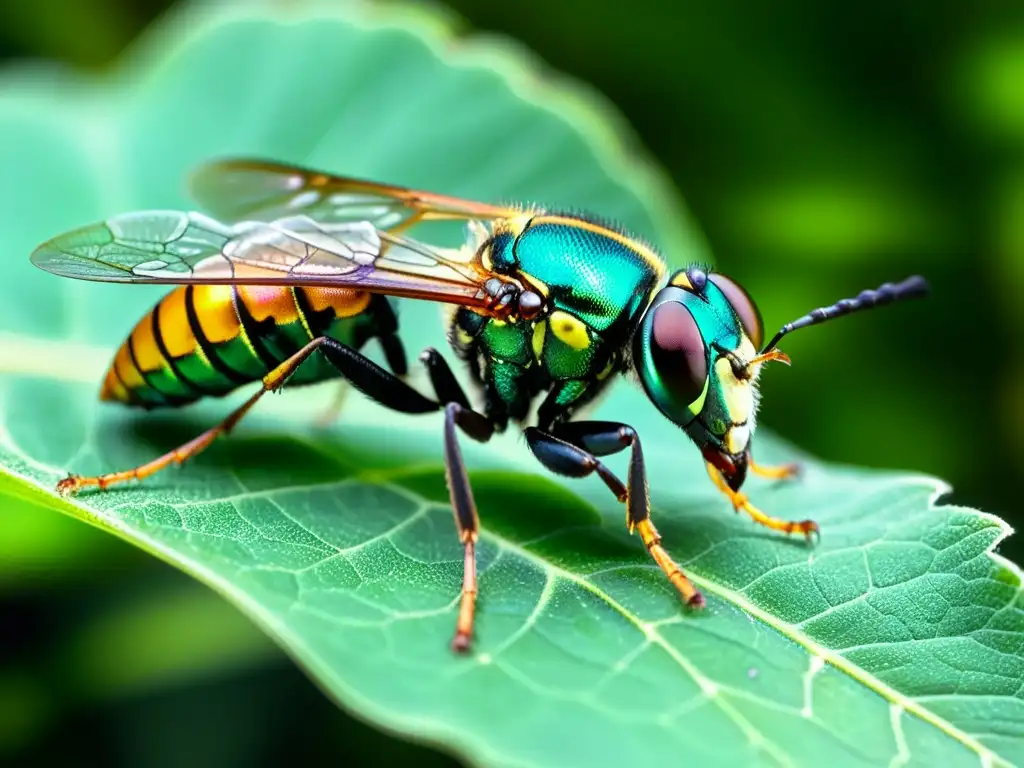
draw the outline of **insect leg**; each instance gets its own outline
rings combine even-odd
[[[435,348],[427,348],[420,354],[420,359],[427,369],[436,398],[442,403],[456,402],[465,409],[471,410],[471,406],[461,385],[452,372],[445,358]]]
[[[757,464],[752,457],[748,458],[748,468],[756,475],[770,479],[789,479],[795,477],[800,474],[801,466],[797,463],[792,463],[775,466],[768,466]]]
[[[443,356],[433,348],[426,348],[419,357],[426,367],[437,399],[445,404],[445,463],[450,496],[460,537],[464,547],[464,574],[461,602],[455,637],[452,642],[453,650],[466,651],[471,643],[477,589],[475,549],[479,525],[477,511],[455,431],[456,426],[473,439],[482,442],[488,441],[497,428],[494,422],[471,408],[465,393]]]
[[[573,477],[585,477],[596,473],[619,500],[626,504],[629,532],[637,531],[649,553],[689,605],[699,607],[704,606],[704,598],[661,545],[661,538],[649,517],[650,507],[645,467],[640,440],[634,429],[628,425],[612,422],[591,421],[587,422],[572,422],[556,427],[559,436],[530,427],[523,431],[532,451],[545,467],[557,474]],[[616,453],[631,447],[627,486],[623,484],[597,457]]]
[[[468,650],[472,636],[477,588],[475,546],[478,536],[479,520],[467,473],[457,439],[456,426],[473,439],[483,443],[490,439],[494,430],[492,423],[479,413],[465,408],[456,402],[449,402],[445,407],[444,448],[446,473],[450,496],[460,537],[464,547],[464,572],[460,606],[455,635],[452,642],[452,648],[459,652]]]
[[[376,337],[383,353],[388,368],[398,377],[406,377],[408,369],[404,347],[398,333],[398,320],[393,308],[385,296],[377,295],[372,297],[367,311],[374,321],[377,333]],[[328,426],[336,420],[340,415],[349,390],[349,383],[344,380],[338,383],[335,396],[330,404],[315,422],[322,427]],[[358,341],[356,345],[360,346],[362,342]]]
[[[730,501],[736,510],[745,512],[757,523],[770,529],[788,533],[801,533],[809,540],[819,534],[819,526],[814,520],[792,521],[787,521],[767,515],[749,502],[746,495],[730,488],[718,469],[710,463],[706,463],[708,473],[715,485]]]
[[[306,358],[317,349],[357,388],[387,407],[409,413],[424,413],[438,410],[440,406],[354,350],[328,337],[317,337],[262,378],[263,387],[219,424],[179,447],[147,463],[131,469],[92,477],[71,475],[58,483],[57,490],[63,494],[74,493],[86,487],[96,487],[102,490],[112,485],[132,480],[141,480],[172,464],[180,464],[204,450],[220,435],[228,433],[245,415],[265,393],[280,389]]]

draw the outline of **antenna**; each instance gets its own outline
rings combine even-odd
[[[875,289],[864,290],[857,297],[843,299],[829,306],[816,309],[796,320],[786,324],[763,349],[759,355],[762,356],[774,349],[783,337],[792,332],[801,328],[822,323],[835,318],[858,311],[877,307],[898,301],[926,296],[929,292],[928,282],[922,277],[915,275],[897,284],[886,283]]]

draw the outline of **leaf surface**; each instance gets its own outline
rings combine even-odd
[[[515,433],[484,446],[464,445],[483,525],[477,646],[472,658],[449,653],[462,562],[445,490],[438,417],[397,417],[351,393],[340,422],[325,430],[313,422],[333,396],[332,388],[293,389],[272,400],[194,463],[124,490],[63,501],[51,489],[68,470],[87,473],[135,465],[191,437],[226,413],[237,397],[174,412],[137,415],[95,402],[96,391],[113,349],[162,291],[55,279],[28,264],[31,248],[56,233],[134,208],[189,208],[182,179],[197,163],[219,155],[258,155],[485,201],[527,200],[590,209],[621,221],[650,240],[674,263],[710,260],[677,199],[642,154],[625,150],[624,130],[603,101],[556,80],[507,43],[456,41],[434,17],[411,11],[372,11],[357,5],[276,12],[254,4],[244,12],[189,5],[155,29],[102,81],[81,82],[70,74],[31,69],[7,72],[0,105],[0,220],[10,273],[0,288],[0,493],[61,511],[117,534],[206,582],[261,626],[340,704],[388,730],[446,745],[469,761],[497,765],[580,766],[660,764],[771,765],[988,765],[1024,763],[1024,634],[1019,571],[991,553],[1010,529],[998,519],[972,510],[934,504],[945,486],[929,477],[824,465],[807,456],[804,478],[790,484],[750,480],[750,496],[770,514],[819,520],[823,537],[816,549],[775,536],[736,516],[708,482],[695,449],[625,382],[601,405],[601,415],[629,420],[642,436],[650,470],[655,520],[670,550],[710,598],[705,612],[688,614],[623,522],[623,509],[597,481],[567,481],[544,474]],[[406,302],[400,312],[409,351],[443,343],[440,309]],[[755,445],[761,462],[789,461],[797,450],[760,430]]]

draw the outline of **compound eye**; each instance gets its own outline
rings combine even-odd
[[[655,308],[651,326],[650,343],[651,361],[658,377],[658,383],[665,393],[677,406],[686,407],[696,402],[702,395],[707,377],[707,365],[705,345],[700,331],[692,314],[680,302],[668,301]]]
[[[736,313],[746,333],[750,338],[755,349],[761,349],[764,339],[763,325],[760,313],[756,305],[744,289],[731,279],[719,274],[711,274],[707,278],[720,289]]]

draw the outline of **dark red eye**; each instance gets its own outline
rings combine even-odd
[[[759,350],[764,342],[763,326],[761,316],[756,305],[744,289],[732,280],[720,274],[713,273],[707,278],[719,288],[735,311],[745,331],[750,338],[755,348]]]
[[[652,320],[650,342],[651,361],[657,376],[659,389],[679,408],[684,408],[697,400],[703,392],[707,375],[707,365],[704,341],[692,315],[683,305],[674,301],[668,301],[656,307]]]

